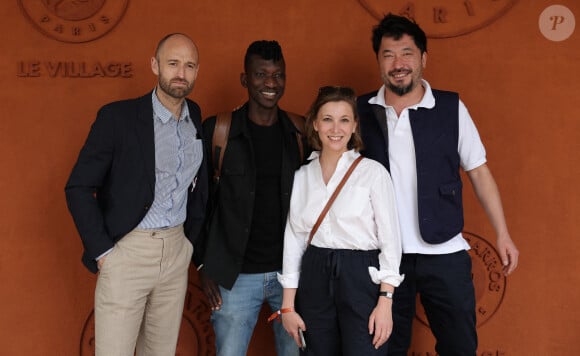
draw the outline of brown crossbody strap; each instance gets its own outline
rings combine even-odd
[[[350,176],[356,167],[360,162],[363,158],[362,154],[353,162],[338,185],[330,198],[320,214],[310,233],[307,245],[310,245],[314,235],[318,229],[324,218],[328,212],[331,206],[343,187]]]
[[[227,144],[232,117],[232,112],[223,112],[216,115],[216,122],[212,139],[212,159],[214,170],[213,174],[213,178],[215,182],[219,181],[221,174],[221,169],[224,155]]]

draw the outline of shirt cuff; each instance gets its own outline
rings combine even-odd
[[[379,270],[375,267],[368,267],[370,277],[375,284],[385,283],[395,286],[393,287],[398,287],[404,279],[404,275],[399,275],[398,273],[394,273],[390,271],[384,270]]]
[[[113,249],[114,248],[111,248],[105,252],[97,257],[97,258],[94,259],[97,261],[98,261],[103,257],[104,257],[110,253]]]
[[[298,288],[298,284],[300,276],[300,272],[295,272],[297,273],[289,273],[283,274],[277,273],[277,278],[279,282],[282,286],[284,288]]]

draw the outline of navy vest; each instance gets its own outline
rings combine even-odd
[[[432,90],[436,104],[432,109],[422,108],[415,110],[409,110],[409,116],[415,148],[416,160],[419,225],[422,239],[428,243],[435,244],[442,243],[452,238],[462,231],[464,224],[462,201],[462,184],[460,174],[460,158],[458,152],[458,104],[459,98],[457,93],[437,90]],[[365,156],[381,163],[389,170],[388,134],[385,109],[381,106],[368,104],[368,100],[377,95],[376,91],[359,97],[357,102],[360,121],[361,135],[365,146],[361,153]]]

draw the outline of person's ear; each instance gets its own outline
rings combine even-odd
[[[151,57],[151,69],[154,74],[158,76],[159,74],[159,65],[157,59],[155,57]]]
[[[241,85],[245,88],[249,87],[247,85],[247,74],[245,73],[241,73],[240,75],[240,79]]]

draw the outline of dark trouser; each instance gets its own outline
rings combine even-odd
[[[403,283],[395,290],[393,308],[394,330],[389,342],[389,356],[407,355],[411,340],[412,323],[415,316],[416,294],[419,293],[431,329],[436,339],[436,352],[441,356],[450,356],[454,355],[471,356],[476,354],[477,344],[474,289],[471,274],[471,259],[467,251],[461,251],[451,254],[437,255],[403,254],[400,271],[405,277]]]
[[[369,251],[340,250],[320,248],[310,245],[306,251],[302,259],[301,275],[296,297],[296,308],[306,324],[305,340],[307,345],[306,350],[302,355],[331,356],[337,356],[386,355],[386,343],[376,351],[372,344],[373,335],[369,335],[368,328],[369,317],[378,300],[379,285],[373,283],[369,275],[368,266],[374,266],[378,268],[378,250]]]

